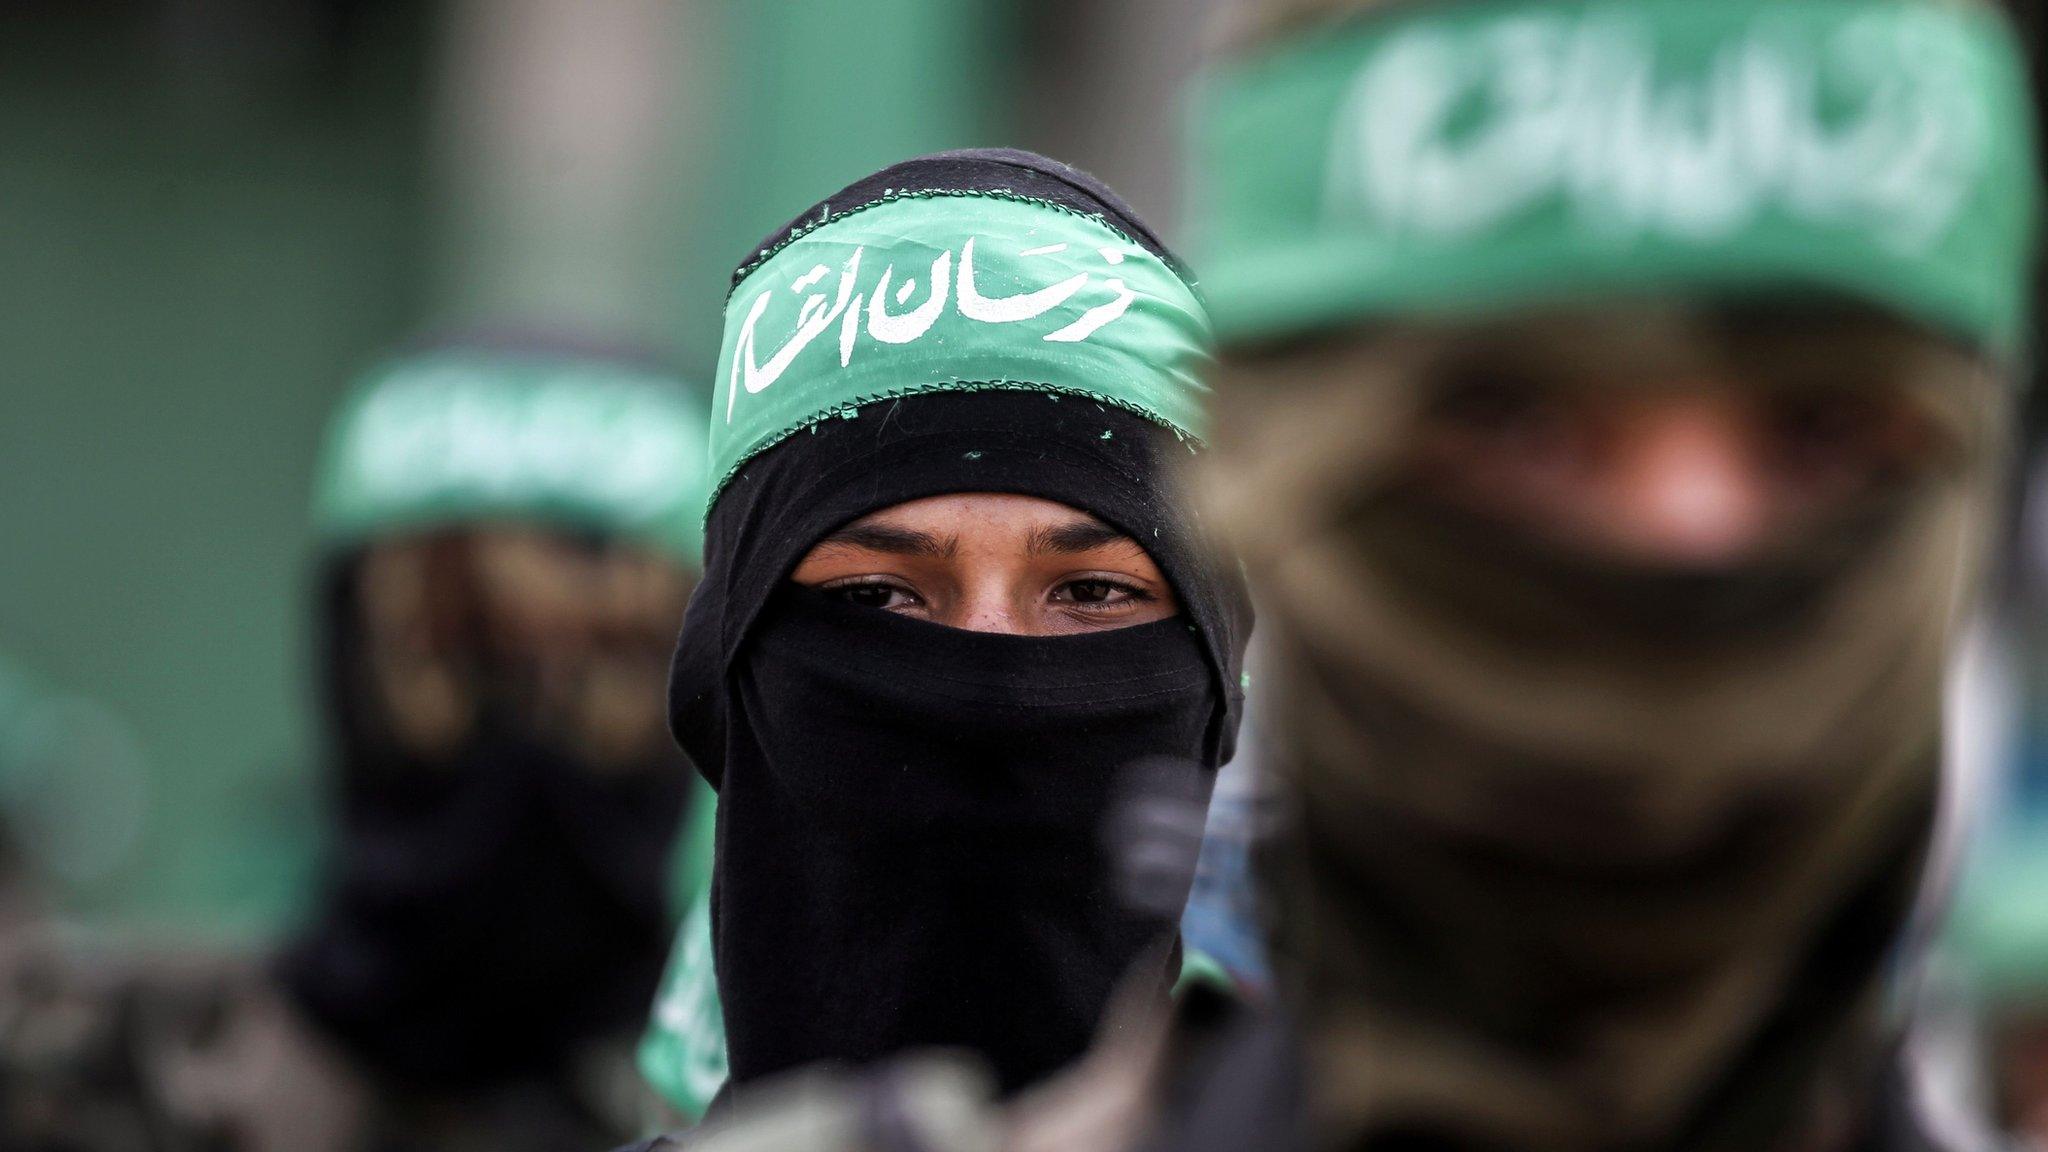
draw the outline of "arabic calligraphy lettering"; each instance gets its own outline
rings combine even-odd
[[[774,287],[764,289],[751,299],[731,352],[726,419],[730,424],[741,388],[749,395],[759,394],[780,379],[809,345],[837,322],[840,326],[838,349],[840,367],[851,365],[861,331],[877,343],[907,345],[926,337],[947,313],[949,303],[962,319],[984,324],[1017,324],[1039,319],[1069,303],[1097,281],[1084,270],[1049,285],[1004,296],[985,296],[976,278],[976,246],[987,237],[969,237],[956,253],[951,248],[940,252],[929,267],[925,300],[908,310],[891,313],[917,295],[918,278],[914,273],[897,280],[893,263],[886,265],[870,289],[856,292],[866,246],[856,247],[841,267],[834,292],[815,291],[832,273],[827,264],[815,264],[787,286],[790,292],[803,297],[791,336],[762,361],[758,331],[776,299]],[[1111,275],[1098,283],[1109,297],[1039,338],[1056,343],[1083,342],[1125,315],[1139,294],[1122,278]],[[1105,245],[1095,252],[1112,267],[1140,253]],[[1018,259],[1059,255],[1068,245],[1053,244],[1017,253]]]

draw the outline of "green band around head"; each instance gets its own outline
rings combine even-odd
[[[451,351],[411,358],[374,373],[346,402],[331,430],[316,490],[315,519],[322,538],[344,544],[404,530],[504,520],[557,525],[637,540],[695,565],[702,549],[706,426],[703,408],[673,380],[617,364],[496,352]]]
[[[1194,245],[1220,338],[1230,343],[1284,338],[1379,318],[1468,313],[1641,292],[1718,293],[1817,290],[1869,302],[2010,356],[2024,345],[2036,182],[2025,72],[2010,28],[1991,10],[1895,0],[1522,0],[1440,6],[1360,20],[1239,63],[1208,85],[1197,117]]]
[[[900,194],[831,219],[779,247],[742,279],[729,301],[712,414],[711,464],[715,493],[746,460],[798,430],[830,416],[855,416],[863,403],[927,392],[1011,389],[1082,395],[1132,410],[1195,437],[1205,390],[1200,375],[1209,358],[1207,318],[1193,291],[1160,258],[1097,219],[1052,204],[988,194],[935,192]]]

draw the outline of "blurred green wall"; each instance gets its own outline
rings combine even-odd
[[[304,511],[309,463],[325,407],[351,371],[415,320],[422,211],[419,114],[422,22],[391,7],[325,41],[286,38],[289,29],[184,39],[145,10],[121,20],[99,5],[10,13],[0,50],[0,396],[0,653],[50,685],[94,700],[131,732],[140,755],[123,771],[73,771],[45,785],[49,837],[120,837],[86,869],[55,877],[69,906],[234,933],[272,923],[299,891],[311,843],[302,661],[307,549]],[[144,815],[136,826],[121,818],[136,799]]]

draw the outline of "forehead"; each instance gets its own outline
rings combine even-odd
[[[506,602],[542,598],[560,599],[569,607],[591,608],[618,596],[674,595],[688,586],[685,569],[674,559],[634,542],[584,533],[515,524],[495,524],[403,534],[376,541],[364,549],[356,561],[358,596],[370,602],[403,601],[420,597]]]
[[[1804,383],[1875,385],[1913,382],[1917,376],[1953,374],[1970,356],[1936,333],[1880,312],[1821,301],[1789,299],[1738,304],[1646,301],[1580,305],[1500,317],[1440,318],[1393,323],[1282,347],[1237,360],[1245,368],[1285,365],[1310,372],[1415,384],[1466,370],[1507,369],[1503,379],[1549,384],[1623,384],[1632,388],[1667,383],[1762,387]]]
[[[822,541],[825,545],[950,558],[976,554],[1008,557],[1073,555],[1107,549],[1149,554],[1124,530],[1070,505],[1027,495],[988,493],[970,493],[935,496],[906,502],[871,513],[839,529]]]
[[[1523,316],[1420,329],[1440,350],[1461,349],[1607,367],[1638,367],[1649,370],[1677,367],[1722,368],[1761,356],[1789,360],[1816,353],[1831,357],[1892,359],[1914,348],[1941,348],[1943,341],[1914,324],[1870,310],[1815,301],[1781,299],[1739,303],[1624,302],[1544,311]]]
[[[900,525],[915,522],[984,520],[997,523],[1099,521],[1089,513],[1065,504],[1038,497],[1008,493],[952,493],[911,500],[869,513],[854,523]]]

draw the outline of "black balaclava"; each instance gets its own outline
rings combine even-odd
[[[359,566],[346,558],[333,564],[327,582],[323,660],[337,826],[323,889],[312,923],[281,959],[283,976],[299,1006],[366,1067],[392,1082],[418,1087],[459,1088],[554,1071],[585,1042],[634,1027],[653,992],[672,929],[666,898],[668,854],[686,799],[687,765],[658,747],[633,762],[596,768],[580,753],[535,731],[513,702],[523,693],[494,690],[459,746],[430,755],[407,750],[382,731],[365,677],[356,609]]]
[[[448,1091],[558,1074],[594,1041],[628,1038],[645,1015],[669,941],[669,852],[688,798],[688,768],[662,728],[661,687],[670,637],[692,574],[695,537],[665,511],[702,497],[673,487],[684,472],[632,467],[655,491],[651,497],[599,466],[527,468],[517,444],[546,448],[560,464],[564,437],[595,453],[666,457],[671,442],[700,436],[644,365],[556,341],[471,341],[408,358],[369,385],[340,420],[318,520],[332,541],[322,572],[316,643],[336,831],[312,921],[280,959],[279,971],[296,1004],[371,1075],[397,1087]],[[371,492],[351,454],[359,452],[407,482]],[[474,440],[480,426],[502,432],[514,446],[500,451]],[[489,486],[475,484],[466,464],[490,469]],[[401,449],[423,459],[405,472]]]
[[[1204,789],[1234,744],[1249,605],[1234,568],[1211,559],[1191,518],[1167,496],[1165,472],[1190,446],[1160,423],[1050,387],[1041,390],[928,393],[864,406],[856,419],[827,419],[748,460],[718,495],[707,520],[706,573],[691,602],[672,671],[671,723],[683,747],[720,794],[713,909],[715,953],[733,1085],[820,1060],[859,1063],[924,1045],[964,1047],[989,1059],[1005,1092],[1039,1079],[1083,1052],[1116,983],[1142,958],[1166,990],[1177,958],[1172,921],[1119,902],[1104,827],[1127,767],[1173,765]],[[788,583],[790,571],[819,538],[858,517],[913,499],[962,492],[1025,494],[1079,508],[1124,531],[1147,548],[1174,586],[1183,614],[1167,620],[1086,636],[1032,637],[973,633],[843,603]],[[968,151],[908,161],[861,181],[797,219],[811,223],[907,188],[1032,197],[1102,219],[1173,267],[1179,266],[1115,196],[1087,175],[1028,153]],[[759,247],[773,251],[796,223]]]

